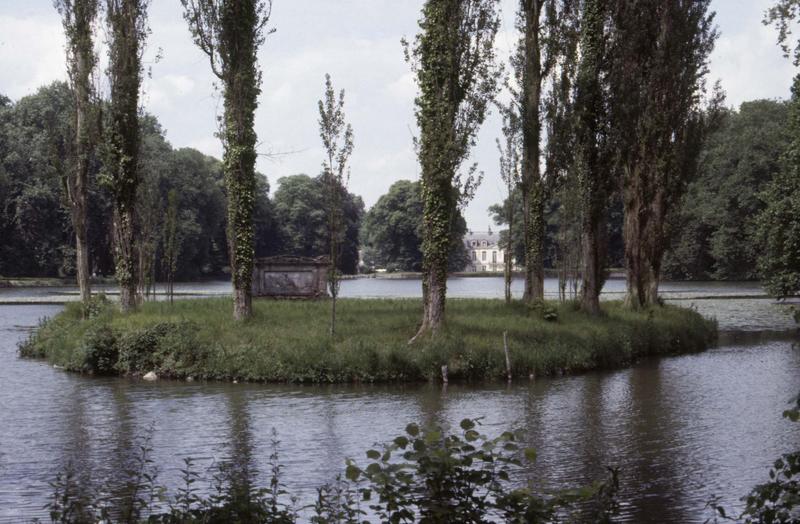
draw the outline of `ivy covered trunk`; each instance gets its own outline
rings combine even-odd
[[[141,47],[147,33],[146,22],[146,0],[107,0],[107,14],[110,33],[109,66],[110,95],[106,170],[108,170],[109,182],[114,199],[113,229],[116,276],[120,289],[120,304],[123,311],[134,309],[137,303],[136,282],[135,210],[138,182],[139,124],[138,101],[141,78]]]
[[[413,339],[438,330],[444,322],[447,273],[453,222],[459,206],[469,199],[476,187],[475,166],[471,166],[465,177],[457,172],[468,156],[478,130],[485,118],[487,106],[496,94],[499,72],[494,61],[494,40],[499,24],[496,0],[426,0],[420,21],[421,33],[417,35],[413,48],[406,48],[408,59],[415,71],[420,93],[416,100],[416,116],[419,127],[418,154],[421,168],[423,212],[422,222],[423,282],[423,317],[420,329]]]
[[[138,301],[137,296],[137,285],[136,272],[137,262],[134,231],[135,215],[133,208],[124,206],[115,205],[113,221],[115,252],[115,259],[116,277],[120,290],[120,306],[123,312],[128,312],[135,309]]]
[[[524,19],[524,64],[522,74],[521,99],[521,116],[523,153],[522,160],[522,191],[524,219],[525,273],[523,300],[530,302],[544,299],[544,295],[544,215],[544,188],[541,172],[540,160],[541,154],[541,112],[542,72],[540,38],[540,17],[542,5],[541,0],[524,0],[521,15]]]
[[[599,295],[604,285],[607,242],[606,220],[609,180],[610,174],[602,158],[603,138],[605,131],[605,109],[604,92],[601,81],[605,51],[604,40],[604,27],[606,2],[602,0],[586,0],[583,13],[581,43],[581,57],[576,81],[577,149],[577,165],[583,212],[583,262],[581,300],[581,307],[585,312],[596,315],[600,312]]]
[[[434,332],[442,325],[445,315],[447,272],[450,249],[451,221],[455,206],[446,196],[453,193],[439,181],[431,180],[426,182],[423,178],[422,192],[423,204],[423,240],[422,244],[423,258],[423,318],[419,333]]]
[[[227,219],[227,231],[234,300],[234,320],[244,320],[252,315],[252,298],[251,294],[254,253],[254,235],[253,212],[255,200],[255,133],[252,125],[254,108],[248,111],[240,108],[241,101],[227,88],[225,99],[225,148],[223,161],[228,200]],[[249,119],[250,125],[245,124]]]
[[[594,315],[600,314],[599,296],[605,283],[606,273],[605,269],[607,244],[606,221],[602,216],[595,214],[595,216],[584,221],[583,236],[583,262],[581,298],[581,310]]]
[[[544,244],[545,228],[544,205],[545,201],[543,185],[537,174],[533,184],[533,189],[522,193],[524,198],[527,193],[527,202],[524,203],[525,209],[525,286],[523,299],[528,302],[540,301],[544,299]]]
[[[228,198],[227,221],[227,231],[234,300],[234,319],[243,320],[252,316],[252,279],[254,259],[254,230],[253,215],[256,188],[255,171],[256,151],[255,147],[257,138],[254,128],[254,116],[260,91],[260,75],[257,69],[257,48],[260,40],[254,28],[259,19],[257,2],[251,0],[239,2],[225,2],[221,16],[220,51],[227,59],[223,71],[224,92],[223,141],[224,145],[223,166]]]

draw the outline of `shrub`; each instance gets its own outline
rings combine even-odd
[[[206,352],[201,350],[196,338],[197,327],[190,321],[161,322],[126,333],[119,341],[119,357],[117,368],[119,372],[129,374],[145,373],[152,371],[168,376],[178,376],[194,371],[199,363],[205,358]]]
[[[91,373],[99,375],[112,375],[116,373],[117,369],[117,363],[119,358],[118,337],[117,333],[110,327],[104,324],[100,324],[88,329],[84,336],[79,354],[83,354],[83,361],[81,365],[82,370]]]

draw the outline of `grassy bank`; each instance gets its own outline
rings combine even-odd
[[[255,301],[253,319],[240,325],[232,321],[230,299],[177,300],[173,305],[148,302],[135,313],[124,317],[108,304],[98,304],[89,320],[82,320],[79,304],[67,304],[65,311],[44,323],[19,350],[23,356],[42,358],[70,370],[101,374],[142,374],[152,371],[163,377],[315,383],[414,381],[439,377],[441,366],[447,363],[451,380],[497,379],[506,376],[502,334],[506,330],[513,376],[527,377],[626,365],[640,357],[699,351],[713,343],[717,326],[693,311],[671,306],[640,312],[627,311],[618,303],[604,303],[605,315],[592,319],[569,305],[549,304],[535,311],[519,303],[506,306],[501,300],[448,300],[448,328],[434,338],[408,346],[421,312],[420,300],[339,300],[337,334],[332,341],[328,334],[328,301]]]

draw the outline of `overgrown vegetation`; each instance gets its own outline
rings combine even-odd
[[[534,308],[515,301],[509,306],[501,300],[449,300],[451,315],[440,333],[409,348],[407,341],[413,335],[421,306],[420,300],[340,300],[336,337],[330,338],[327,301],[255,301],[253,320],[238,325],[225,314],[231,299],[204,299],[145,304],[135,314],[123,316],[112,305],[97,299],[86,321],[78,304],[69,304],[64,312],[45,322],[20,349],[22,356],[47,358],[53,364],[84,373],[141,375],[153,371],[162,377],[307,383],[418,381],[439,378],[442,366],[447,364],[450,380],[490,380],[507,376],[502,333],[507,332],[512,376],[523,377],[580,372],[591,369],[624,365],[646,356],[701,351],[714,341],[717,326],[694,311],[667,305],[639,312],[626,311],[620,303],[603,303],[603,314],[595,319],[577,310],[575,304],[537,303]]]
[[[214,470],[210,493],[203,493],[197,486],[202,479],[191,459],[185,459],[181,486],[174,494],[158,483],[158,470],[152,460],[147,438],[142,439],[139,452],[121,476],[121,489],[114,495],[100,496],[101,491],[87,479],[82,479],[71,469],[60,473],[53,484],[54,494],[48,507],[52,522],[152,522],[175,523],[213,522],[292,523],[302,521],[317,523],[349,523],[374,521],[397,523],[426,522],[432,523],[539,522],[577,521],[608,522],[616,511],[617,472],[611,468],[608,478],[588,486],[552,493],[538,493],[525,486],[520,474],[523,463],[534,463],[536,456],[535,450],[520,448],[518,433],[508,431],[493,439],[479,433],[479,420],[463,419],[458,432],[448,432],[437,426],[424,430],[412,423],[380,451],[373,449],[365,451],[369,464],[362,468],[353,460],[348,460],[344,475],[318,489],[315,504],[300,506],[299,497],[289,492],[284,483],[277,452],[278,444],[273,434],[273,452],[269,458],[270,486],[258,487],[255,483],[256,468],[248,463],[221,463]]]

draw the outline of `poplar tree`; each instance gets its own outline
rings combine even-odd
[[[140,135],[139,130],[139,95],[142,73],[142,53],[148,32],[147,19],[148,0],[107,0],[106,7],[108,29],[110,37],[108,74],[110,86],[110,97],[107,128],[105,132],[107,138],[105,167],[109,186],[113,195],[113,229],[116,276],[120,289],[120,307],[125,313],[135,308],[137,303],[136,254],[136,198],[139,181],[138,164]]]
[[[419,90],[415,103],[419,134],[417,148],[421,169],[423,212],[423,316],[421,326],[412,341],[426,333],[435,332],[442,326],[445,318],[446,283],[452,224],[457,215],[459,203],[472,196],[477,181],[475,164],[464,174],[458,175],[460,167],[469,155],[470,148],[474,145],[477,132],[497,91],[500,71],[495,61],[494,41],[499,25],[497,0],[426,0],[419,23],[421,31],[411,45],[405,43],[406,57],[415,72]]]
[[[625,256],[627,280],[627,304],[634,309],[657,304],[662,259],[669,242],[669,224],[672,213],[697,170],[697,162],[708,118],[701,105],[704,92],[708,58],[717,35],[709,0],[666,2],[658,0],[616,0],[612,15],[613,42],[610,47],[610,111],[614,131],[613,141],[622,180]],[[719,95],[713,100],[718,106],[722,101]]]
[[[55,6],[61,16],[66,38],[66,53],[67,73],[74,100],[72,129],[74,136],[69,152],[67,172],[63,175],[63,183],[75,237],[77,282],[80,290],[81,300],[85,305],[89,302],[91,295],[88,237],[88,179],[90,163],[95,151],[98,137],[96,117],[97,116],[95,94],[92,76],[98,60],[94,50],[93,28],[98,12],[98,0],[55,0]]]
[[[329,263],[328,287],[332,298],[330,332],[331,336],[335,335],[336,312],[336,303],[340,286],[340,277],[341,247],[344,240],[345,230],[344,210],[342,206],[342,202],[349,176],[348,161],[353,149],[353,128],[346,122],[343,109],[344,103],[344,90],[340,91],[337,99],[330,76],[326,73],[326,86],[324,100],[318,101],[320,134],[327,158],[323,161],[323,180],[326,188],[328,224],[328,237],[330,258]]]
[[[227,191],[228,206],[227,215],[227,233],[234,299],[233,319],[244,320],[252,316],[252,280],[254,260],[254,230],[253,215],[256,198],[256,181],[255,162],[257,157],[254,119],[262,78],[257,59],[257,51],[272,30],[267,28],[272,6],[271,0],[181,0],[184,10],[184,15],[196,44],[208,56],[212,71],[222,84],[224,105],[220,134],[224,149],[223,168]]]
[[[576,81],[575,107],[576,129],[576,168],[582,211],[583,268],[582,274],[581,309],[595,315],[600,313],[599,296],[606,278],[607,233],[606,228],[608,199],[611,188],[611,175],[606,147],[607,143],[607,101],[603,82],[606,65],[606,37],[605,30],[607,18],[608,0],[585,0],[582,13],[580,47],[580,59]]]
[[[570,62],[564,59],[575,46],[570,44],[574,39],[578,0],[520,0],[517,16],[517,29],[521,35],[516,54],[512,59],[517,85],[516,98],[519,106],[522,143],[522,173],[520,186],[524,212],[525,275],[523,299],[530,302],[544,299],[544,273],[545,207],[550,196],[553,180],[547,171],[542,172],[541,163],[542,158],[543,94],[547,78]]]
[[[516,111],[514,103],[500,107],[503,118],[502,132],[505,140],[496,139],[499,156],[500,175],[506,187],[507,195],[504,212],[507,226],[504,265],[504,295],[506,304],[510,304],[512,300],[511,286],[513,273],[514,236],[516,232],[514,228],[514,194],[518,187],[521,175],[520,156],[520,133],[519,116]]]

